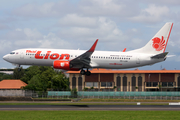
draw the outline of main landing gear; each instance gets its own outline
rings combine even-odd
[[[81,75],[85,75],[90,76],[91,74],[91,73],[87,68],[87,71],[86,71],[82,69],[80,72]]]

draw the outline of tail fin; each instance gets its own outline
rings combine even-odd
[[[142,53],[153,54],[157,54],[164,53],[167,45],[168,41],[173,25],[173,23],[166,23],[156,34],[145,46],[139,49],[138,49],[131,51],[128,52],[137,52]]]

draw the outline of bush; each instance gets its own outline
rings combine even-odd
[[[77,98],[77,89],[75,87],[71,92],[71,97],[76,98]]]

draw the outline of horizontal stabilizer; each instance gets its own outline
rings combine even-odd
[[[154,58],[156,59],[157,57],[157,59],[167,57],[165,56],[169,53],[167,52],[163,52],[165,53],[161,53],[151,57],[151,58],[155,59]]]

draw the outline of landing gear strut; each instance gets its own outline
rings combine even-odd
[[[91,74],[91,73],[87,68],[87,71],[86,71],[82,69],[80,72],[81,75],[85,75],[90,76]]]
[[[21,71],[21,68],[19,64],[18,67],[18,71]]]

